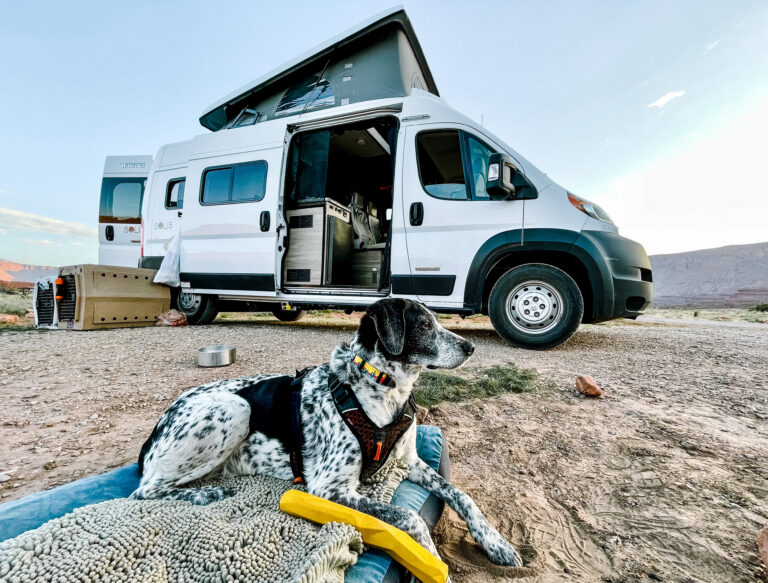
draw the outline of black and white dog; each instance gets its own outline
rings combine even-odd
[[[409,533],[416,540],[437,556],[427,525],[416,512],[369,499],[356,492],[366,460],[363,441],[344,418],[333,387],[350,387],[353,401],[374,427],[384,428],[402,422],[402,413],[412,402],[413,386],[422,368],[454,368],[465,362],[475,349],[472,343],[442,327],[428,309],[416,302],[399,299],[384,299],[369,307],[351,344],[343,343],[333,351],[330,362],[314,369],[294,383],[301,438],[301,473],[309,492],[371,515]],[[139,460],[142,477],[138,489],[130,496],[135,499],[177,499],[205,505],[232,494],[221,487],[180,488],[217,470],[240,475],[264,474],[283,479],[294,479],[296,468],[288,439],[280,439],[279,429],[254,430],[254,419],[260,414],[249,394],[275,376],[261,375],[209,383],[186,391],[165,412],[142,449]],[[470,497],[450,484],[417,456],[415,419],[406,419],[406,428],[392,446],[390,456],[401,459],[409,466],[409,479],[445,501],[467,522],[469,531],[495,564],[522,565],[520,554],[491,525]],[[272,427],[291,427],[291,418],[265,421]]]

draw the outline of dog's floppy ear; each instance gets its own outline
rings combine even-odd
[[[378,338],[388,352],[392,355],[400,355],[403,351],[405,335],[405,310],[406,304],[403,300],[395,299],[388,299],[378,301],[369,307],[366,314],[373,320]]]

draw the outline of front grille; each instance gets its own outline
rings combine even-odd
[[[54,284],[50,281],[36,283],[37,284],[35,309],[37,314],[37,319],[38,325],[52,325],[54,321]]]
[[[62,276],[63,282],[57,291],[59,296],[64,296],[59,302],[59,321],[74,321],[75,316],[76,298],[77,298],[75,276],[72,274]]]

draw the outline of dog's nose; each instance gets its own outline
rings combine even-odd
[[[461,347],[467,355],[467,356],[471,356],[473,353],[475,348],[474,344],[466,340],[461,344]]]

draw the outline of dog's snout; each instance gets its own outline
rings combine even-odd
[[[468,355],[466,356],[470,356],[474,353],[475,348],[474,344],[469,341],[465,340],[464,340],[461,345],[462,350]]]

